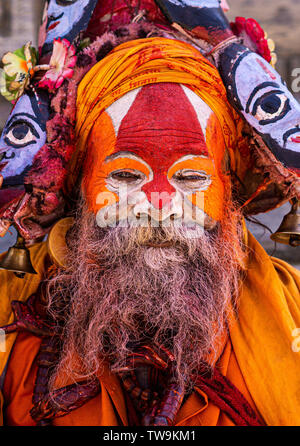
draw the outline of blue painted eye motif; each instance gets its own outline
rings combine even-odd
[[[0,138],[0,170],[4,180],[2,188],[7,187],[11,184],[13,179],[14,184],[22,184],[24,176],[32,164],[35,156],[46,142],[46,124],[49,117],[49,101],[48,94],[40,90],[37,94],[27,93],[20,97],[10,115],[7,123]]]
[[[29,122],[23,121],[17,121],[12,123],[5,133],[4,140],[7,145],[16,148],[16,149],[25,147],[31,144],[36,144],[40,136],[34,128]]]
[[[260,125],[264,125],[276,122],[281,119],[291,110],[290,103],[289,99],[283,91],[279,90],[274,90],[266,93],[259,97],[254,104],[251,114],[258,120]]]

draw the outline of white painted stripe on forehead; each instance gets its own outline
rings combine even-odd
[[[136,97],[141,88],[141,87],[131,91],[127,93],[119,99],[117,100],[110,106],[105,110],[111,118],[115,131],[116,137],[117,135],[122,121],[128,112]]]
[[[204,135],[205,138],[206,134],[206,129],[208,120],[212,113],[213,113],[210,107],[195,93],[189,88],[183,85],[181,85],[185,93],[192,105],[196,113]]]

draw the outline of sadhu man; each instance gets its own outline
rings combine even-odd
[[[239,137],[238,118],[229,105],[218,72],[201,54],[188,44],[157,37],[122,44],[91,68],[80,83],[77,95],[77,158],[83,159],[81,194],[72,223],[67,230],[56,233],[55,242],[36,244],[30,251],[38,276],[19,280],[8,272],[1,272],[1,296],[13,296],[28,304],[13,304],[19,318],[18,333],[10,333],[6,348],[11,352],[2,375],[3,419],[5,425],[90,425],[99,426],[174,425],[179,426],[214,425],[300,425],[299,373],[300,359],[293,333],[300,323],[299,291],[300,273],[281,260],[270,258],[245,227],[239,205],[234,202],[232,190],[232,173],[243,161],[234,145]],[[34,328],[23,331],[25,319]],[[2,312],[8,311],[5,297]]]

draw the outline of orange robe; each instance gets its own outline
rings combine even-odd
[[[238,317],[230,326],[230,336],[226,341],[217,363],[220,371],[239,389],[263,422],[268,425],[300,425],[299,371],[300,365],[300,273],[281,260],[270,258],[256,240],[249,234],[248,246],[249,252],[246,276],[241,287]],[[7,335],[7,351],[0,354],[0,377],[8,364],[0,401],[3,411],[4,425],[35,425],[29,413],[32,406],[32,398],[35,379],[37,371],[36,358],[41,340],[37,337],[21,332],[16,339],[16,334]],[[69,414],[54,420],[54,425],[105,426],[128,425],[127,410],[123,390],[117,377],[104,368],[103,373],[98,376],[101,386],[100,394]],[[47,252],[44,244],[31,247],[33,262],[38,272],[38,278],[15,279],[12,273],[2,272],[5,279],[0,282],[0,324],[12,322],[13,318],[9,313],[9,301],[17,298],[24,301],[36,290],[39,281],[43,276],[43,260]],[[232,421],[213,404],[199,388],[195,388],[193,392],[180,409],[176,419],[176,426],[226,426],[233,425]],[[1,310],[6,316],[1,318]],[[8,287],[8,275],[11,281]]]

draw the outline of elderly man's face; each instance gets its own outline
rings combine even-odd
[[[46,37],[45,44],[51,44],[54,38],[64,37],[71,41],[75,38],[78,33],[85,28],[89,20],[93,10],[96,4],[97,0],[50,0],[49,2],[46,19],[47,20],[46,29]]]
[[[98,225],[103,227],[134,220],[137,225],[147,224],[150,217],[152,225],[167,224],[170,220],[188,224],[195,223],[209,229],[213,228],[223,217],[225,186],[226,181],[222,171],[225,148],[222,134],[216,117],[207,104],[188,88],[179,84],[161,83],[140,88],[129,93],[110,106],[95,125],[89,140],[89,147],[83,188],[89,208],[97,215]]]

